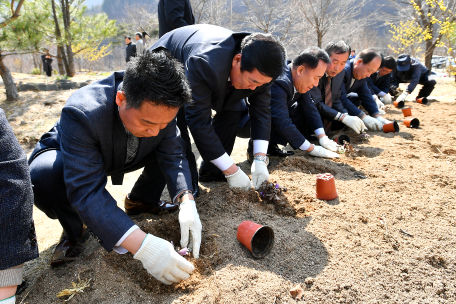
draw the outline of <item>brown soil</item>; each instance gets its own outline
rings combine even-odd
[[[49,220],[37,209],[34,214],[41,253],[41,258],[27,263],[25,274],[29,287],[17,298],[24,303],[63,303],[65,299],[56,297],[58,292],[71,287],[73,281],[91,279],[90,286],[69,301],[76,303],[296,303],[288,291],[299,283],[304,289],[303,301],[310,303],[456,303],[456,160],[456,133],[454,120],[456,116],[455,83],[439,78],[435,94],[438,101],[423,105],[409,101],[405,104],[412,106],[413,117],[420,118],[420,129],[409,129],[402,124],[403,116],[399,109],[391,108],[384,117],[400,122],[400,133],[369,132],[371,139],[363,142],[352,131],[343,131],[352,138],[353,146],[360,150],[357,157],[342,156],[336,161],[314,158],[300,152],[286,159],[271,158],[270,179],[288,190],[279,195],[284,205],[262,200],[256,191],[245,192],[229,189],[222,183],[205,183],[197,205],[203,227],[203,237],[200,260],[192,260],[197,268],[189,280],[173,286],[162,285],[152,278],[130,254],[123,255],[105,252],[92,237],[80,259],[59,268],[48,268],[47,262],[60,233],[61,229],[57,222]],[[244,219],[270,226],[274,230],[275,242],[271,253],[258,261],[236,238],[237,227]],[[144,215],[134,218],[144,230],[179,244],[180,236],[177,214],[168,214],[160,217]],[[330,172],[335,176],[339,197],[331,202],[315,199],[315,174]],[[123,187],[107,187],[122,208],[124,195],[128,192],[140,172],[127,175]],[[249,174],[251,169],[245,158],[246,140],[238,140],[233,154],[240,167]],[[15,131],[22,119],[20,115],[11,122]],[[54,109],[53,115],[60,111],[60,105]],[[47,121],[44,130],[53,125]]]

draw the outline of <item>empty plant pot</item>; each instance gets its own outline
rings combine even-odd
[[[383,125],[383,130],[385,133],[394,132],[399,132],[399,126],[397,122],[395,120],[394,122],[387,124]]]
[[[348,135],[342,134],[340,135],[336,138],[333,140],[338,144],[343,145],[345,140],[348,143],[350,143],[350,139]]]
[[[316,196],[318,199],[327,200],[332,200],[338,197],[337,190],[336,192],[335,180],[333,175],[329,173],[325,173],[323,174],[318,174],[316,177]]]
[[[420,121],[416,118],[409,118],[411,119],[407,119],[403,121],[404,125],[405,125],[410,128],[418,128],[420,124]]]
[[[423,104],[427,104],[428,103],[428,99],[425,97],[421,97],[423,98],[416,98],[417,103]]]
[[[412,116],[412,113],[411,108],[404,108],[406,109],[402,109],[402,110],[404,117]]]
[[[273,246],[274,238],[274,232],[270,227],[257,224],[253,222],[249,221],[244,221],[238,226],[237,235],[237,239],[252,252],[253,257],[258,258],[264,258],[271,250]]]
[[[394,107],[395,106],[398,108],[403,108],[404,106],[404,101],[394,101],[393,105],[394,103]]]

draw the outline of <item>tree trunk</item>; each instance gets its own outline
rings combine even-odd
[[[322,42],[322,37],[323,39],[321,32],[317,30],[317,45],[320,49],[321,48]]]
[[[431,72],[432,66],[432,60],[433,52],[435,48],[435,46],[432,40],[428,40],[429,41],[426,41],[425,60],[425,65]]]
[[[72,77],[75,75],[75,71],[74,56],[72,49],[71,44],[67,45],[66,46],[68,62],[68,65],[67,76]]]
[[[63,46],[59,45],[57,46],[58,52],[58,66],[60,75],[64,75],[68,73],[69,69],[66,54],[65,56],[65,51]],[[55,27],[55,31],[57,42],[61,37],[61,33],[59,25],[55,7],[55,0],[52,0],[52,6],[53,16]],[[63,67],[64,65],[65,69]]]
[[[7,102],[8,101],[12,101],[19,98],[19,95],[15,84],[11,74],[7,67],[4,65],[3,58],[5,57],[0,54],[0,73],[3,80],[6,91]]]
[[[67,57],[68,61],[67,76],[72,77],[75,75],[74,58],[74,56],[71,45],[70,24],[71,24],[70,13],[70,6],[68,0],[60,0],[63,17],[65,34],[65,37],[68,42],[66,46]]]
[[[61,47],[59,45],[57,48],[57,59],[59,74],[62,76],[66,74],[65,71],[65,67],[63,57],[63,55],[61,51]]]

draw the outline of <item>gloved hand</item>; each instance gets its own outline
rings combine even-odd
[[[382,97],[385,104],[391,104],[392,102],[392,98],[390,94],[389,93],[387,94]]]
[[[382,123],[382,125],[388,124],[393,122],[388,120],[380,116],[379,116],[375,118]]]
[[[138,260],[140,260],[143,266],[151,275],[164,284],[170,285],[189,278],[191,273],[194,269],[194,266],[188,261],[177,253],[171,244],[163,239],[154,236],[148,233],[140,248],[133,257]]]
[[[179,220],[181,231],[181,247],[184,248],[188,246],[189,240],[189,231],[192,238],[192,244],[190,244],[194,258],[199,258],[199,253],[201,242],[201,238],[202,226],[196,207],[195,200],[186,200],[179,205]]]
[[[314,149],[310,152],[308,153],[312,156],[316,157],[331,158],[339,158],[339,155],[336,153],[328,150],[320,146],[314,145]]]
[[[383,127],[382,123],[378,120],[366,114],[362,120],[365,124],[370,130],[375,130],[379,131],[383,129]]]
[[[367,129],[365,125],[362,120],[358,117],[356,116],[352,116],[346,115],[341,122],[343,123],[352,129],[358,134],[360,134],[360,132],[362,132]]]
[[[405,100],[408,95],[408,94],[407,92],[403,92],[396,100],[397,101],[405,101]]]
[[[383,110],[385,109],[385,105],[381,102],[377,96],[378,95],[372,95],[377,105],[378,109]]]
[[[238,167],[238,172],[237,170],[234,174],[227,176],[225,176],[227,180],[228,184],[230,188],[240,188],[245,191],[247,191],[251,189],[252,185],[250,180],[248,176],[239,168]]]
[[[252,164],[251,170],[252,176],[252,182],[255,189],[258,190],[263,182],[268,180],[269,178],[269,173],[268,171],[266,162],[265,162],[261,160],[254,160]]]
[[[319,139],[319,142],[321,146],[328,150],[335,152],[337,152],[339,145],[334,141],[329,139],[328,136],[325,135],[325,136]]]

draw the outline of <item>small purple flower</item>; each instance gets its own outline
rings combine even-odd
[[[184,248],[178,251],[178,255],[179,254],[182,256],[188,255],[189,253],[189,251],[187,247]]]
[[[264,197],[264,193],[263,192],[259,192],[262,197]]]
[[[280,188],[279,184],[277,183],[276,182],[275,188],[278,189]]]

